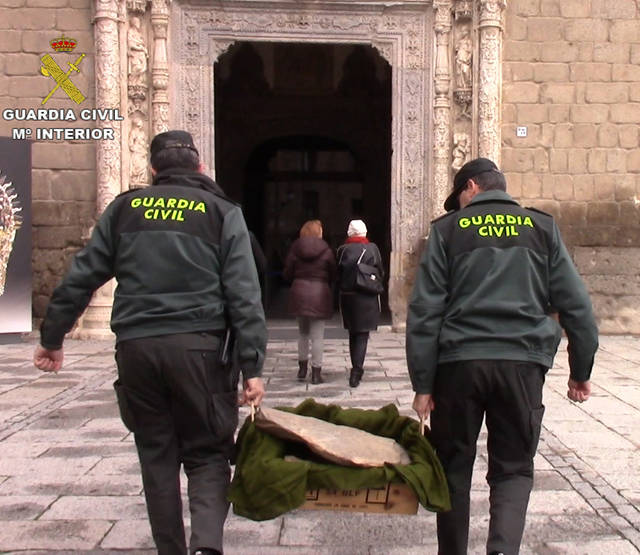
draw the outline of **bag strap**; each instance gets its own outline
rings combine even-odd
[[[363,250],[360,256],[357,261],[357,264],[361,264],[360,263],[362,259],[362,258],[366,252],[366,248],[363,248]]]

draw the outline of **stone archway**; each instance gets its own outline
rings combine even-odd
[[[404,325],[407,299],[419,250],[430,220],[439,215],[448,191],[452,172],[467,158],[480,155],[500,160],[501,62],[503,15],[507,0],[407,0],[390,4],[383,0],[354,3],[338,0],[320,0],[306,5],[294,0],[262,2],[236,0],[208,5],[186,0],[150,0],[150,10],[145,0],[95,0],[96,108],[116,108],[133,115],[118,132],[116,141],[101,141],[97,152],[98,180],[97,208],[99,213],[113,196],[133,183],[132,168],[140,168],[141,149],[131,141],[132,121],[144,132],[143,143],[156,133],[171,128],[188,128],[199,145],[205,161],[214,171],[214,111],[213,64],[235,41],[264,41],[366,44],[374,47],[392,68],[392,127],[390,307],[395,328]],[[91,304],[84,321],[88,322],[86,335],[100,335],[108,320],[109,292]],[[142,45],[146,63],[136,69],[121,63],[133,54],[135,39]],[[127,36],[139,24],[140,38]]]

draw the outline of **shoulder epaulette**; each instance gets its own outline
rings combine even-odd
[[[458,211],[452,210],[432,220],[431,219],[431,224],[435,223],[441,220],[451,216],[455,214]]]
[[[529,210],[542,214],[551,218],[553,218],[553,215],[551,214],[534,207],[525,207],[525,209]]]

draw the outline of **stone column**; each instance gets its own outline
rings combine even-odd
[[[152,82],[152,132],[154,136],[169,129],[169,106],[168,87],[169,75],[167,49],[167,39],[169,16],[168,0],[152,0],[151,9],[151,20],[153,31],[153,41]],[[212,82],[209,86],[213,86]]]
[[[478,107],[478,155],[492,159],[499,165],[501,154],[501,134],[500,129],[502,73],[502,48],[503,14],[506,7],[506,0],[480,0],[479,27],[479,39],[480,43],[479,54]]]
[[[451,0],[434,0],[436,45],[435,61],[434,106],[434,187],[430,194],[430,218],[434,218],[444,212],[443,205],[450,189],[449,180],[451,133],[451,102],[450,97],[451,69],[449,52],[452,23],[452,7]]]
[[[120,24],[124,19],[124,3],[120,0],[96,0],[94,22],[95,53],[96,109],[119,109],[121,114],[126,114],[121,103]],[[111,127],[114,131],[114,140],[96,141],[96,175],[97,183],[96,206],[96,219],[100,216],[105,208],[121,191],[121,122],[114,120],[96,121],[96,127]],[[72,335],[77,338],[106,338],[112,336],[109,325],[115,282],[112,280],[96,292]]]

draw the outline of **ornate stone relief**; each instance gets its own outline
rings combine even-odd
[[[501,57],[502,45],[503,16],[507,0],[479,0],[479,41],[478,96],[478,155],[490,158],[499,164],[501,151],[500,118],[502,75],[502,61]]]
[[[169,130],[169,101],[168,90],[169,74],[167,48],[167,40],[169,17],[169,0],[151,0],[151,20],[153,31],[153,63],[151,72],[152,82],[152,135]]]
[[[129,127],[128,143],[129,149],[129,161],[128,188],[148,185],[148,131],[148,50],[144,36],[141,17],[143,13],[130,11],[128,22],[129,28],[127,34],[127,79]]]
[[[95,70],[96,92],[96,108],[119,108],[122,114],[120,87],[121,79],[119,36],[119,22],[122,18],[124,4],[117,0],[96,0],[95,11]],[[96,143],[97,157],[97,214],[101,213],[109,202],[120,192],[121,174],[121,147],[120,142],[121,130],[120,121],[96,121],[97,126],[110,127],[114,129],[114,139],[101,141]]]
[[[453,151],[452,153],[453,161],[451,165],[452,169],[457,172],[466,162],[470,160],[471,148],[469,134],[462,132],[454,133],[453,144]]]
[[[452,0],[434,0],[435,16],[436,49],[435,60],[434,139],[434,189],[431,199],[431,216],[435,217],[441,213],[443,204],[448,194],[449,187],[451,119],[451,103],[450,99],[451,75],[450,46],[452,23]]]
[[[176,69],[171,75],[172,91],[176,100],[173,125],[186,128],[193,134],[206,164],[214,168],[213,108],[215,92],[212,88],[214,63],[233,41],[349,42],[373,45],[392,66],[394,88],[392,112],[392,208],[391,303],[395,321],[404,320],[405,284],[410,277],[412,254],[420,243],[430,217],[431,202],[425,201],[433,196],[430,174],[433,164],[429,164],[431,115],[429,99],[431,67],[431,7],[429,3],[408,3],[389,10],[384,2],[370,4],[348,13],[349,3],[338,5],[334,2],[314,2],[312,6],[291,0],[265,3],[236,2],[223,6],[174,2],[172,6],[172,31],[186,40],[172,41],[172,56]],[[450,160],[446,154],[439,162],[444,168],[445,182]]]

